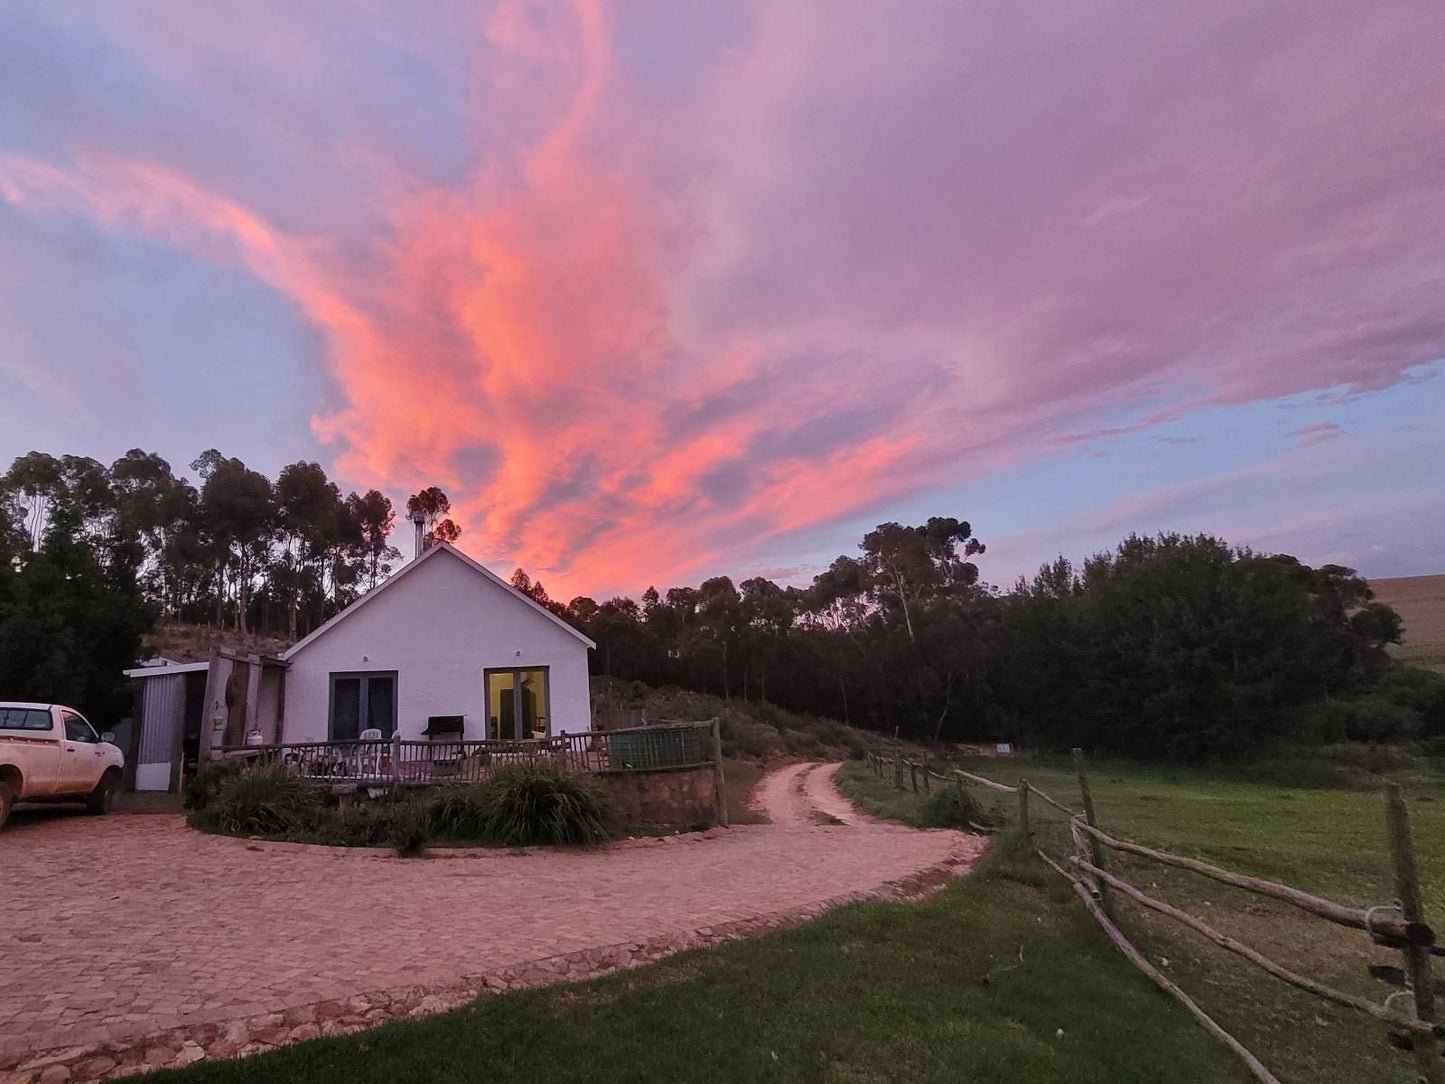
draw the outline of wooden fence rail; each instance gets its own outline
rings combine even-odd
[[[1175,855],[1138,844],[1113,838],[1094,826],[1080,824],[1079,829],[1107,848],[1194,872],[1228,885],[1287,902],[1302,910],[1340,925],[1368,932],[1379,943],[1398,948],[1406,944],[1433,945],[1434,938],[1431,928],[1422,922],[1409,923],[1397,908],[1378,908],[1364,909],[1349,907],[1283,884],[1235,872],[1198,860]]]
[[[1399,785],[1390,783],[1385,794],[1387,838],[1396,876],[1397,903],[1369,908],[1353,907],[1286,885],[1114,837],[1099,828],[1082,752],[1074,751],[1083,810],[1077,811],[1022,779],[1016,787],[956,768],[941,773],[923,765],[926,774],[956,784],[964,781],[1001,792],[1019,795],[1018,828],[1026,838],[1030,830],[1029,802],[1034,797],[1067,816],[1074,851],[1066,867],[1038,849],[1039,857],[1069,882],[1108,937],[1135,966],[1179,1002],[1211,1033],[1235,1053],[1261,1084],[1278,1084],[1277,1079],[1256,1057],[1138,951],[1118,927],[1112,900],[1125,900],[1165,916],[1286,983],[1329,1002],[1356,1010],[1400,1030],[1399,1044],[1412,1050],[1424,1084],[1445,1084],[1445,1059],[1440,1055],[1445,1029],[1437,1019],[1430,959],[1443,952],[1423,914],[1420,882],[1406,806]],[[1150,896],[1106,866],[1103,856],[1106,850],[1193,872],[1230,886],[1288,903],[1306,913],[1369,935],[1376,943],[1402,952],[1412,1004],[1410,1013],[1395,1007],[1392,999],[1382,1005],[1294,972],[1183,910]],[[916,771],[917,763],[894,757],[895,783],[901,790],[903,764]],[[889,759],[869,753],[869,768],[882,777]]]

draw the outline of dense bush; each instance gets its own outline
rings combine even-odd
[[[283,766],[249,768],[239,771],[220,784],[213,796],[206,799],[204,806],[192,814],[192,823],[199,828],[230,835],[256,835],[286,838],[314,832],[322,816],[322,794],[316,786],[287,772]]]
[[[387,841],[400,857],[416,857],[423,853],[430,836],[427,809],[422,801],[415,799],[393,801],[389,816],[386,820]]]
[[[592,844],[606,840],[611,826],[609,811],[601,795],[585,780],[546,763],[506,765],[481,785],[485,815],[483,834],[487,841],[501,845],[566,844]]]
[[[485,784],[443,787],[436,790],[427,801],[427,820],[430,831],[435,838],[458,842],[474,842],[484,840],[490,803],[488,790]]]
[[[611,813],[601,795],[585,780],[549,764],[506,765],[484,782],[467,786],[440,788],[428,794],[398,792],[374,799],[335,800],[315,785],[280,768],[216,764],[200,774],[188,797],[193,827],[222,834],[264,837],[349,847],[390,846],[403,856],[419,855],[432,840],[505,846],[540,844],[592,844],[606,839],[612,826]]]
[[[247,766],[243,760],[202,761],[195,772],[186,778],[184,789],[184,808],[194,813],[206,809],[214,800],[224,786],[239,776]]]
[[[949,787],[936,791],[924,801],[920,810],[920,822],[924,827],[965,829],[994,827],[1002,822],[1003,818],[996,810],[988,810],[969,792],[957,787]]]

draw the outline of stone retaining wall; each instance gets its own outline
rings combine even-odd
[[[612,805],[621,823],[631,826],[706,828],[718,824],[718,796],[715,768],[711,765],[690,767],[626,771],[598,771],[590,776]]]

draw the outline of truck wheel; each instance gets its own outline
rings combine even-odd
[[[0,830],[4,827],[14,803],[15,793],[11,784],[0,781]]]
[[[114,794],[118,787],[120,777],[113,771],[107,771],[86,799],[86,808],[88,813],[95,815],[102,815],[109,812]]]

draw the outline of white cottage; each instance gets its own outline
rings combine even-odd
[[[287,743],[353,739],[369,728],[410,740],[444,733],[469,739],[538,737],[591,730],[587,651],[596,645],[570,625],[449,544],[438,543],[282,654],[286,669],[279,741]]]
[[[449,544],[438,543],[276,658],[217,652],[209,663],[148,666],[127,671],[139,688],[138,727],[128,745],[136,789],[175,789],[181,784],[181,762],[252,742],[283,744],[355,739],[368,729],[410,740],[433,738],[531,738],[591,730],[587,652],[596,644],[564,621]]]

